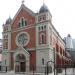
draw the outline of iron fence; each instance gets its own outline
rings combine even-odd
[[[54,68],[56,68],[56,75],[60,75],[58,74],[65,75],[75,75],[74,69],[75,71],[75,66],[72,64],[67,64],[69,65],[65,65],[61,66],[63,65],[58,65]]]
[[[48,67],[47,66],[38,66],[35,68],[33,65],[31,68],[30,66],[25,66],[26,67],[26,69],[24,69],[24,70],[22,69],[21,71],[21,67],[16,67],[13,69],[14,73],[30,73],[30,74],[35,74],[35,75],[37,74],[40,75],[40,74],[46,75],[48,71],[48,73],[52,73],[52,67],[51,66],[48,66]],[[10,66],[0,66],[0,73],[5,73],[9,71],[10,72],[11,71],[11,67]],[[30,69],[28,70],[28,69]],[[15,70],[14,70],[15,69]],[[22,70],[23,70],[23,71]],[[25,71],[24,71],[25,70]]]
[[[3,73],[9,71],[10,71],[10,67],[8,66],[0,66],[0,74],[2,72]]]
[[[30,66],[26,66],[26,70],[24,71],[23,72],[19,66],[18,69],[20,70],[14,70],[15,72],[13,73],[19,73],[19,74],[21,73],[25,73],[27,75],[48,75],[52,73],[53,73],[52,75],[54,75],[54,69],[55,69],[55,75],[60,75],[58,74],[63,75],[75,75],[75,66],[73,65],[68,65],[60,66],[62,65],[58,65],[53,68],[50,66],[42,66],[44,67],[40,66],[37,66],[36,69],[33,65],[30,69]],[[0,66],[0,73],[5,73],[9,71],[11,71],[11,70],[10,66]],[[27,68],[29,68],[28,72],[27,69]]]

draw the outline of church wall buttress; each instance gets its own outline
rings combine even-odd
[[[36,69],[36,51],[29,51],[30,57],[30,70],[33,70],[33,67],[35,71]]]
[[[16,48],[17,46],[15,40],[16,42],[16,38],[17,32],[13,32],[15,33],[12,33],[11,38],[12,38],[11,43],[11,50],[17,49]]]
[[[13,53],[10,53],[10,65],[12,71],[14,68],[14,58]]]

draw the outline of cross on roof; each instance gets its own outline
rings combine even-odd
[[[43,0],[43,5],[45,1],[46,0]]]
[[[25,0],[22,0],[22,4],[24,4]]]

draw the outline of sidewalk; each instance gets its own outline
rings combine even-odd
[[[75,73],[75,68],[73,71],[73,68],[70,68],[66,69],[66,75],[74,75]],[[65,75],[65,71],[64,69],[62,73],[58,73],[58,75]]]
[[[9,71],[11,72],[1,73],[0,74],[1,75],[46,75],[44,73],[40,74],[41,73],[32,74],[34,73],[23,73],[25,74],[19,73],[14,73],[14,71]],[[66,69],[66,75],[74,75],[75,73],[75,68],[73,69],[74,68],[70,68]],[[57,75],[65,75],[65,71],[64,69],[62,73],[58,73]],[[53,73],[47,74],[50,75],[54,75],[54,71]]]

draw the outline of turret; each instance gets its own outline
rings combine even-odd
[[[51,22],[52,18],[52,16],[48,8],[44,3],[40,8],[38,15],[36,17],[36,23],[44,22],[46,20]]]
[[[3,49],[10,49],[11,45],[10,47],[11,44],[10,43],[11,38],[10,40],[11,34],[11,25],[12,19],[9,17],[6,21],[4,25],[3,23]]]

